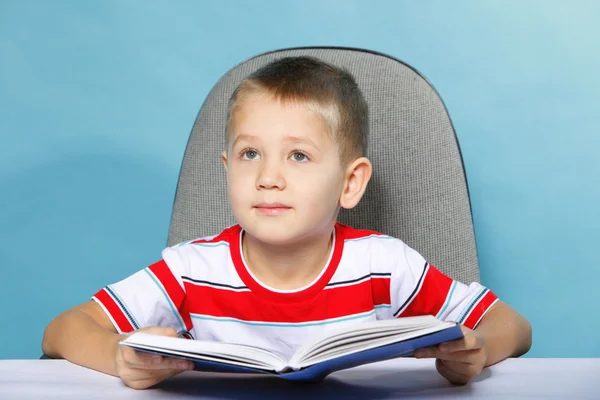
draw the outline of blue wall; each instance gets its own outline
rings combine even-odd
[[[37,358],[44,326],[59,312],[85,300],[103,285],[120,279],[156,260],[165,243],[177,176],[188,134],[201,103],[220,75],[235,64],[258,53],[288,46],[334,45],[370,48],[403,59],[422,71],[440,91],[453,118],[464,155],[472,197],[483,281],[530,319],[534,328],[534,345],[529,356],[600,356],[597,283],[600,279],[598,260],[600,185],[600,125],[599,121],[600,7],[595,1],[428,1],[215,1],[37,1],[0,0],[0,267],[2,272],[0,358]]]

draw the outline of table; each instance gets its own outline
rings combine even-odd
[[[261,375],[229,375],[188,371],[147,390],[136,390],[125,387],[119,379],[84,368],[63,360],[0,360],[0,400],[25,399],[170,399],[319,399],[379,399],[408,398],[431,399],[435,398],[552,399],[600,399],[600,358],[562,359],[523,358],[506,360],[485,370],[466,386],[453,386],[439,376],[431,359],[414,359],[410,358],[385,361],[334,373],[320,384],[301,384]]]

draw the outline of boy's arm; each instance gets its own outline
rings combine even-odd
[[[487,358],[485,366],[489,366],[497,363],[509,357],[517,357],[523,355],[530,349],[532,342],[532,331],[530,323],[520,314],[507,304],[502,302],[497,302],[484,316],[475,330],[475,331],[483,336],[487,349]]]
[[[117,375],[115,368],[115,356],[118,343],[125,335],[119,335],[107,315],[95,301],[91,300],[87,302],[72,308],[62,313],[49,324],[45,330],[42,345],[43,352],[51,358],[64,358],[74,363],[112,375]]]

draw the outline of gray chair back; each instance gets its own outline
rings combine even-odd
[[[201,108],[194,125],[187,145],[177,187],[169,233],[168,245],[215,234],[235,222],[228,204],[225,175],[220,156],[225,147],[225,125],[228,100],[242,79],[274,59],[289,56],[312,56],[346,69],[354,75],[369,105],[370,115],[370,134],[368,156],[375,170],[364,197],[355,209],[341,212],[339,220],[354,227],[374,230],[400,238],[447,275],[466,283],[479,280],[479,271],[468,189],[461,153],[450,117],[442,100],[432,84],[412,67],[390,56],[360,49],[315,47],[285,49],[258,55],[232,68],[214,86]]]

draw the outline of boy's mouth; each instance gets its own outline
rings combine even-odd
[[[269,215],[274,216],[282,214],[290,210],[291,207],[281,203],[266,203],[265,202],[254,205],[253,209],[254,208],[260,213],[264,215]]]

